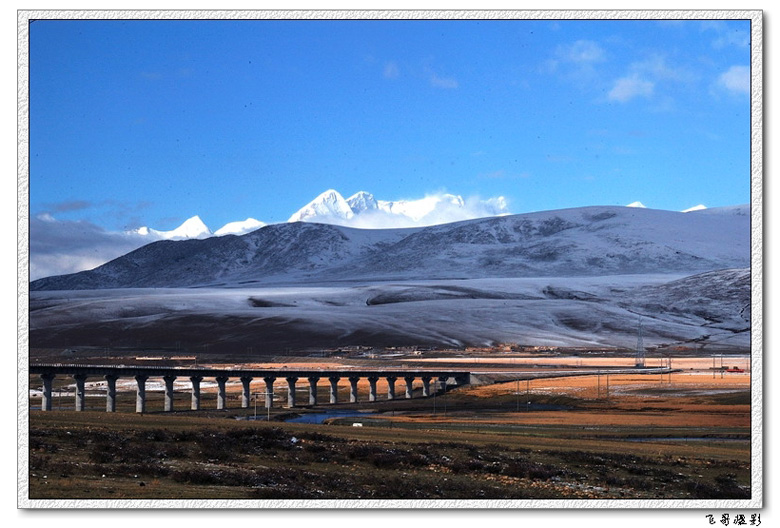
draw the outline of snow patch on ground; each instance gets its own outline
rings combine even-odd
[[[731,270],[687,277],[677,275],[631,275],[596,277],[563,277],[385,282],[205,289],[129,289],[31,293],[31,328],[33,347],[37,338],[88,322],[122,326],[124,333],[166,327],[189,318],[213,326],[214,338],[236,339],[243,333],[260,343],[267,332],[274,332],[275,339],[311,336],[312,346],[372,344],[372,335],[422,344],[461,345],[491,345],[499,342],[556,346],[636,346],[638,322],[642,321],[645,346],[709,346],[750,347],[743,305],[749,301],[750,290],[743,291],[739,285],[749,274],[749,270]]]

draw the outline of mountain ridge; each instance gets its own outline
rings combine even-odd
[[[487,200],[481,200],[476,210],[470,210],[466,200],[459,195],[447,194],[431,194],[419,199],[390,201],[377,199],[370,192],[360,191],[345,199],[337,190],[329,189],[320,194],[288,218],[287,223],[300,221],[341,225],[362,228],[399,228],[436,225],[471,219],[510,215],[506,200],[501,196]],[[213,231],[196,215],[184,221],[179,227],[169,231],[158,230],[146,226],[127,231],[126,234],[157,240],[180,240],[192,238],[204,238],[229,234],[245,234],[268,224],[250,217],[245,220],[230,222]],[[685,213],[706,210],[706,206],[699,204],[681,211]],[[636,201],[624,206],[632,208],[647,208],[643,203]]]
[[[750,262],[750,215],[741,207],[685,213],[615,206],[594,206],[469,220],[427,227],[396,229],[360,229],[307,222],[268,225],[242,236],[231,235],[195,240],[154,242],[89,271],[41,279],[31,282],[32,290],[167,287],[305,282],[360,279],[393,280],[397,279],[562,276],[583,276],[608,274],[702,272],[716,269],[748,267]]]

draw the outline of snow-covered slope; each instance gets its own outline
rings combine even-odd
[[[534,345],[632,347],[636,345],[638,320],[642,320],[645,346],[676,352],[680,347],[699,348],[703,351],[745,352],[750,349],[749,269],[735,269],[687,276],[649,275],[451,280],[445,281],[341,282],[328,285],[262,286],[245,285],[238,288],[88,290],[60,292],[31,292],[30,345],[44,348],[82,346],[175,346],[198,352],[207,344],[212,352],[236,353],[251,348],[257,354],[272,354],[311,347],[428,345],[449,346],[479,346],[502,342]]]
[[[266,224],[253,218],[247,218],[246,220],[242,221],[231,222],[214,232],[214,235],[221,236],[228,234],[241,235],[258,229]]]
[[[292,223],[266,226],[243,236],[226,236],[201,240],[155,242],[90,271],[33,281],[32,290],[202,286],[345,280],[403,280],[499,277],[585,276],[646,273],[692,273],[728,268],[743,268],[750,265],[750,218],[745,207],[683,213],[624,207],[590,207],[481,219],[422,228],[390,230],[365,230],[311,223]]]

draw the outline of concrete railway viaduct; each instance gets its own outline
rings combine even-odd
[[[413,381],[418,378],[422,381],[422,397],[431,395],[431,379],[447,384],[452,379],[457,386],[469,384],[471,372],[458,370],[439,370],[389,369],[377,370],[339,369],[231,369],[125,366],[72,365],[57,364],[30,364],[29,372],[40,376],[43,382],[42,411],[52,411],[52,384],[56,376],[72,377],[75,381],[75,409],[82,412],[85,408],[85,383],[88,378],[103,378],[106,382],[106,412],[116,412],[116,383],[119,378],[134,378],[137,384],[136,397],[136,413],[146,412],[146,383],[149,378],[156,377],[164,380],[164,411],[174,411],[174,381],[178,378],[189,378],[191,385],[191,410],[201,409],[201,397],[200,384],[204,378],[214,378],[217,384],[217,409],[226,409],[226,383],[230,378],[239,379],[242,384],[242,408],[249,408],[251,396],[250,384],[253,379],[263,379],[265,383],[265,406],[269,408],[273,405],[273,383],[278,379],[286,380],[288,391],[288,407],[296,407],[296,383],[303,378],[308,381],[308,405],[318,405],[317,386],[319,381],[326,377],[330,385],[330,404],[338,404],[338,384],[341,379],[347,379],[350,384],[350,403],[358,403],[358,382],[362,379],[367,379],[369,383],[368,401],[377,401],[377,381],[383,377],[388,383],[387,400],[396,399],[395,382],[402,378],[405,383],[405,398],[412,398]]]

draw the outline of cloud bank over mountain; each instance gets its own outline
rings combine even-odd
[[[98,225],[85,221],[70,221],[58,220],[48,214],[30,218],[30,236],[29,249],[30,257],[29,272],[31,280],[52,275],[70,273],[91,269],[123,255],[146,244],[150,241],[148,237],[138,233],[118,232],[107,231]]]

